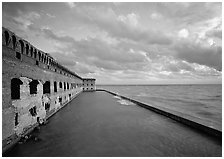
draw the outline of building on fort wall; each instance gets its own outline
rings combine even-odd
[[[96,89],[95,83],[95,79],[89,78],[83,78],[83,91],[95,91]]]
[[[79,76],[58,63],[54,58],[33,46],[25,40],[17,36],[12,32],[5,28],[2,28],[2,144],[3,152],[9,148],[14,144],[22,137],[32,130],[33,128],[42,123],[64,106],[84,90],[89,90],[87,89],[95,90],[95,79],[84,79]],[[88,85],[84,86],[87,80]]]

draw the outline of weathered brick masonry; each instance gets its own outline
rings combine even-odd
[[[6,28],[2,28],[2,144],[3,152],[17,142],[21,137],[55,113],[85,89],[83,85],[83,80],[81,77],[62,66],[48,54],[37,49],[26,41],[20,38]],[[94,81],[94,87],[95,85],[95,79]]]

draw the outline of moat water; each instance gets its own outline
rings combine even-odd
[[[222,84],[218,85],[135,85],[137,86],[129,85],[99,86],[97,88],[103,88],[131,98],[146,103],[155,107],[165,109],[165,110],[187,118],[194,121],[199,122],[207,126],[212,127],[219,130],[222,130]]]
[[[72,101],[50,119],[48,124],[40,127],[39,132],[35,133],[39,140],[38,141],[30,140],[16,146],[4,156],[38,156],[47,157],[62,156],[66,157],[71,156],[83,156],[96,157],[103,156],[107,157],[114,156],[122,157],[153,156],[221,156],[222,152],[221,142],[213,138],[192,129],[165,117],[135,105],[134,103],[123,102],[109,94],[105,92],[86,92],[80,94],[76,99]]]

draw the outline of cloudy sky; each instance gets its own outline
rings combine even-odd
[[[3,3],[2,16],[3,26],[14,32],[19,36],[27,40],[39,49],[50,54],[60,63],[83,77],[92,77],[97,79],[97,84],[146,84],[213,83],[221,83],[222,79],[222,14],[222,3],[123,3],[115,2],[117,3]]]

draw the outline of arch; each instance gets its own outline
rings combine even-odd
[[[62,82],[59,82],[59,88],[62,88]]]
[[[43,85],[43,94],[50,93],[50,81],[46,81]]]
[[[14,34],[12,37],[13,47],[13,49],[16,49],[17,42],[16,37]]]
[[[21,52],[23,55],[24,49],[24,42],[21,40],[19,40]]]
[[[64,81],[64,90],[66,90],[66,83]]]
[[[29,46],[30,45],[26,44],[26,55],[29,55]]]
[[[49,58],[47,56],[46,61],[47,65],[49,65]]]
[[[33,47],[31,47],[30,52],[30,56],[33,57]]]
[[[39,50],[38,52],[39,62],[41,58],[41,52]]]
[[[57,83],[58,82],[54,81],[54,92],[57,92]]]
[[[11,79],[11,99],[20,99],[20,85],[24,84],[23,83],[20,79],[16,78],[12,78],[14,79]]]
[[[6,46],[8,46],[10,41],[10,36],[8,32],[9,31],[6,31],[4,32],[5,36],[5,40]]]
[[[42,53],[41,60],[43,63],[44,61],[44,55]]]
[[[69,90],[69,83],[67,83],[67,90]]]
[[[34,56],[35,60],[37,56],[37,52],[35,48],[34,50]]]
[[[32,116],[36,116],[37,115],[36,106],[35,106],[31,108],[30,107],[29,111]]]
[[[47,56],[45,56],[45,60],[44,61],[46,65],[47,63]]]
[[[43,57],[43,63],[45,63],[45,54]]]
[[[30,89],[30,94],[37,94],[37,85],[39,84],[38,80],[33,80],[29,83]]]

